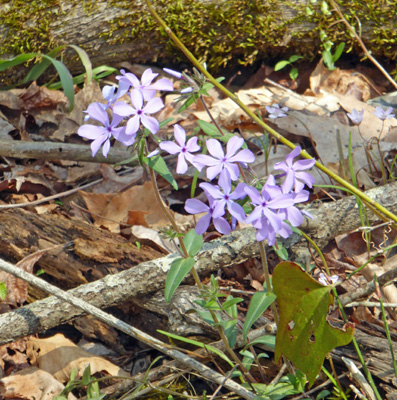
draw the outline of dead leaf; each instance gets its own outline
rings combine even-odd
[[[126,223],[129,216],[129,211],[140,211],[145,213],[144,218],[149,227],[156,228],[169,226],[169,221],[165,218],[161,209],[158,205],[157,201],[154,195],[152,184],[148,181],[143,185],[137,185],[121,193],[101,194],[90,193],[79,191],[85,202],[88,209],[92,214],[95,226],[108,228],[111,232],[120,233],[120,223]]]
[[[19,97],[23,102],[23,107],[28,110],[39,108],[57,108],[60,103],[66,105],[68,101],[66,97],[62,91],[55,90],[51,90],[43,86],[37,86],[35,80],[28,88],[23,90]]]
[[[0,282],[5,282],[7,289],[7,295],[3,303],[10,304],[17,306],[18,304],[22,304],[27,300],[28,290],[28,283],[10,274],[0,270]],[[25,271],[25,272],[32,273],[35,264],[43,255],[52,250],[61,248],[65,245],[62,244],[44,249],[36,252],[27,256],[21,260],[16,264],[17,267]]]
[[[129,377],[128,373],[105,359],[94,355],[76,346],[73,342],[66,338],[61,334],[56,334],[55,336],[43,339],[31,338],[27,344],[27,354],[32,364],[36,365],[40,368],[49,373],[56,379],[61,382],[67,382],[73,369],[77,368],[78,372],[76,376],[81,377],[89,363],[92,375],[98,372],[102,372],[112,376],[120,376]]]
[[[7,377],[2,378],[0,381],[0,396],[2,399],[35,400],[51,400],[62,392],[64,385],[59,382],[52,376],[48,373],[35,367],[25,369]],[[69,400],[78,400],[72,393],[66,398]]]

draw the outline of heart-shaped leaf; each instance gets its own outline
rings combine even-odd
[[[354,325],[349,323],[341,330],[330,325],[326,318],[330,306],[334,303],[330,286],[323,286],[304,271],[296,264],[289,262],[283,262],[276,267],[273,274],[273,284],[274,292],[277,296],[277,301],[280,319],[277,332],[275,354],[276,362],[283,355],[293,362],[297,368],[306,374],[311,387],[323,364],[325,356],[334,348],[348,344],[352,339],[354,332]]]

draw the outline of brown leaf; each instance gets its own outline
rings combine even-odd
[[[5,399],[32,400],[51,400],[62,392],[64,385],[59,382],[47,372],[41,370],[36,367],[31,367],[10,376],[4,378],[0,380],[0,398]],[[69,394],[67,400],[75,400],[76,398],[73,394]]]
[[[7,289],[7,296],[3,303],[13,304],[11,305],[17,306],[18,304],[22,304],[26,301],[28,293],[28,283],[8,273],[1,271],[0,274],[0,282],[5,282]],[[46,253],[51,250],[65,246],[63,244],[44,249],[36,252],[27,256],[18,262],[16,266],[25,271],[29,273],[33,273],[33,268],[37,261]]]
[[[113,232],[120,233],[120,223],[126,223],[129,216],[129,211],[139,211],[147,215],[142,214],[146,222],[150,227],[155,228],[164,227],[169,225],[169,221],[165,218],[161,209],[158,205],[157,201],[154,195],[152,184],[147,182],[143,185],[137,185],[119,194],[98,194],[79,191],[94,219],[94,225],[106,228]]]
[[[23,102],[24,108],[27,110],[38,108],[57,108],[59,103],[66,104],[68,100],[62,91],[55,90],[51,90],[43,86],[39,87],[34,81],[30,86],[19,95],[19,97]]]
[[[109,375],[116,376],[130,376],[127,372],[103,358],[92,354],[76,346],[73,342],[66,338],[61,334],[56,334],[55,336],[43,339],[31,338],[27,344],[27,354],[31,362],[52,375],[56,379],[61,382],[67,382],[73,369],[77,368],[78,372],[76,376],[81,377],[89,363],[92,375],[98,372],[104,372]]]

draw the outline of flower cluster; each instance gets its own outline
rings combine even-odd
[[[393,112],[393,108],[391,107],[385,110],[381,107],[379,106],[378,105],[373,113],[376,117],[383,121],[387,120],[385,119],[390,119],[395,117],[395,114],[391,113]],[[363,108],[360,112],[355,109],[353,109],[351,113],[347,113],[347,115],[352,122],[352,123],[356,125],[360,125],[363,119],[364,112]]]
[[[204,234],[212,221],[215,228],[222,234],[229,234],[239,221],[256,227],[256,237],[258,241],[267,240],[270,245],[274,245],[277,234],[285,238],[292,234],[292,228],[300,225],[303,221],[303,214],[295,205],[308,200],[309,192],[304,189],[305,185],[311,188],[315,179],[305,171],[314,165],[315,159],[293,161],[301,152],[300,147],[296,147],[283,161],[275,165],[275,169],[282,171],[280,176],[285,178],[281,187],[277,184],[274,176],[270,175],[263,187],[259,188],[250,186],[243,182],[239,182],[241,170],[256,160],[254,155],[247,147],[241,137],[233,136],[228,140],[225,149],[220,141],[213,138],[208,139],[205,144],[208,154],[196,154],[201,148],[196,137],[187,138],[185,130],[179,125],[174,124],[174,141],[164,141],[159,144],[159,149],[178,156],[176,171],[179,175],[187,172],[189,163],[200,172],[206,167],[206,176],[209,181],[217,179],[217,183],[204,182],[199,185],[208,199],[208,205],[195,198],[186,200],[185,209],[190,214],[204,214],[198,221],[195,229],[198,234]],[[159,123],[152,115],[164,106],[160,98],[155,96],[157,90],[173,91],[172,81],[165,79],[152,82],[158,76],[149,69],[143,73],[141,80],[131,73],[121,72],[117,92],[115,87],[105,86],[102,93],[107,104],[92,103],[86,111],[88,117],[102,124],[103,126],[87,124],[80,127],[77,134],[93,141],[91,145],[93,157],[103,144],[103,155],[108,154],[112,137],[127,146],[132,145],[136,139],[137,133],[142,125],[155,135],[159,129]],[[184,96],[193,95],[200,83],[176,71],[167,69],[166,72],[180,79],[184,79],[193,89],[189,91],[184,89]],[[275,105],[268,109],[270,118],[278,118],[286,116],[287,108]],[[119,100],[125,94],[129,94],[131,105]],[[124,126],[119,125],[124,118],[128,118]],[[109,110],[114,114],[111,121],[108,114]],[[158,150],[149,156],[157,154]]]
[[[150,115],[159,111],[164,105],[161,99],[155,96],[158,90],[167,91],[173,91],[173,84],[169,79],[163,78],[153,83],[153,81],[158,75],[149,68],[143,74],[140,81],[134,74],[121,70],[121,75],[117,76],[119,83],[118,88],[116,93],[116,85],[112,86],[105,86],[102,91],[103,96],[107,103],[105,104],[97,102],[91,104],[86,111],[87,115],[86,120],[90,118],[102,124],[103,126],[88,124],[81,126],[78,131],[78,135],[94,141],[91,144],[92,155],[95,156],[101,146],[103,145],[102,153],[106,157],[110,148],[110,140],[113,138],[127,146],[132,145],[135,141],[137,132],[139,131],[141,124],[153,134],[157,133],[159,129],[159,122]],[[119,100],[119,99],[126,94],[130,95],[131,105]],[[109,121],[108,110],[113,111],[113,117],[112,122]],[[118,126],[125,118],[129,118],[125,126]]]

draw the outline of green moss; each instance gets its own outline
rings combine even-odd
[[[0,20],[2,24],[6,29],[6,35],[2,40],[2,44],[0,50],[0,54],[16,54],[32,52],[48,51],[56,45],[51,35],[50,24],[57,16],[61,11],[60,0],[35,0],[31,1],[21,0],[15,0],[11,1],[1,0],[0,2],[3,6],[0,12]]]
[[[361,53],[358,45],[348,32],[336,13],[326,16],[321,13],[318,5],[310,6],[310,2],[297,2],[293,0],[232,0],[228,1],[178,0],[152,0],[154,7],[173,31],[200,60],[207,62],[208,68],[214,71],[222,67],[239,64],[246,65],[264,58],[299,54],[311,59],[318,55],[321,49],[319,31],[323,30],[334,43],[346,42],[346,49],[353,49]],[[61,13],[60,0],[37,0],[30,2],[23,0],[0,0],[0,4],[6,4],[7,8],[0,12],[0,22],[7,27],[7,36],[0,47],[0,54],[28,52],[33,51],[47,51],[57,45],[51,33],[51,22],[57,19],[55,12]],[[144,12],[147,6],[128,0],[109,0],[106,6],[120,9],[119,16],[111,21],[105,22],[103,31],[97,34],[113,45],[134,41],[139,44],[141,53],[153,54],[151,62],[156,62],[159,58],[176,61],[186,61],[184,54],[172,44],[168,37],[158,26],[148,11]],[[344,15],[355,28],[359,31],[359,22],[373,33],[373,40],[367,45],[374,55],[381,54],[392,59],[396,59],[397,23],[391,20],[390,15],[396,11],[397,0],[380,1],[376,0],[339,0]],[[87,16],[93,15],[98,9],[97,1],[87,0],[83,2],[83,9]],[[305,13],[308,5],[312,8],[312,16]],[[164,49],[162,53],[152,47]],[[300,30],[289,28],[299,26]]]

